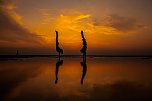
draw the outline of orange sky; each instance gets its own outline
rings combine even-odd
[[[150,4],[152,4],[151,0],[140,1],[136,0],[131,2],[132,1],[122,0],[115,1],[109,0],[96,0],[92,1],[84,0],[76,0],[72,1],[64,0],[59,0],[58,2],[55,0],[34,0],[30,1],[24,0],[0,0],[0,12],[1,22],[0,26],[2,30],[0,32],[1,33],[0,38],[0,48],[4,50],[10,48],[17,49],[15,48],[24,49],[24,48],[29,49],[36,48],[41,50],[45,49],[47,51],[55,52],[55,30],[59,30],[59,38],[60,46],[65,50],[73,51],[80,50],[82,46],[80,31],[83,30],[88,44],[88,49],[91,53],[96,52],[100,53],[101,50],[108,51],[119,53],[121,51],[122,53],[129,52],[127,53],[139,51],[139,53],[151,53],[152,49],[151,43],[152,35],[151,31],[152,25],[151,19],[152,15],[149,12],[152,8]]]

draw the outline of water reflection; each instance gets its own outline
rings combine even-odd
[[[34,78],[35,77],[43,72],[43,68],[42,67],[43,63],[42,62],[38,64],[35,62],[27,62],[29,63],[25,62],[9,61],[10,62],[5,61],[4,62],[0,62],[0,91],[1,89],[0,96],[0,101],[2,101],[8,97],[13,91],[17,87],[23,84],[21,83],[24,82],[30,79],[30,78]]]
[[[87,62],[86,57],[83,57],[83,61],[81,62],[80,63],[83,69],[81,80],[81,84],[83,85],[83,83],[87,70],[87,65],[86,60]]]
[[[87,69],[87,61],[86,63],[87,59],[86,61],[86,56],[84,57],[83,55],[82,59],[82,63],[81,61],[80,64],[82,67],[82,72],[81,81],[81,85],[83,85],[83,82],[86,75]],[[55,77],[56,75],[55,84],[59,83],[58,82],[58,75],[60,66],[64,65],[63,64],[63,60],[60,60],[60,55],[56,63],[56,64]]]
[[[59,83],[58,82],[58,77],[59,67],[63,64],[63,60],[60,60],[60,57],[56,63],[56,70],[55,74],[56,72],[56,77],[55,84]]]
[[[62,60],[57,60],[57,62],[55,58],[39,59],[22,60],[0,61],[0,101],[72,101],[70,100],[79,101],[136,101],[134,100],[141,101],[152,101],[152,81],[151,76],[152,68],[152,60],[134,59],[121,59],[91,58],[87,58],[87,60],[80,63],[81,58],[64,58],[64,65]],[[56,85],[54,84],[55,80],[56,82],[61,82]],[[81,78],[81,84],[79,83]],[[80,85],[83,84],[83,86]]]

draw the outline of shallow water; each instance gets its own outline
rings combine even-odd
[[[86,63],[82,62],[82,58],[61,58],[60,62],[57,58],[30,58],[28,59],[20,59],[16,60],[0,61],[0,101],[72,101],[130,101],[152,101],[152,59],[134,58],[87,58]],[[63,64],[62,62],[63,59]]]

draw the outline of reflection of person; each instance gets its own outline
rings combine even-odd
[[[60,57],[60,53],[63,54],[63,50],[59,47],[58,36],[58,31],[54,31],[56,32],[56,50],[59,54],[59,59]]]
[[[55,83],[56,85],[58,81],[58,77],[59,67],[64,63],[62,62],[64,61],[59,59],[56,63],[56,78]]]
[[[81,79],[81,84],[83,84],[83,81],[85,77],[87,70],[86,58],[85,61],[83,58],[83,62],[80,63],[83,68],[83,71]]]
[[[82,54],[83,52],[83,59],[87,59],[86,58],[87,43],[86,40],[84,36],[83,31],[81,31],[81,33],[83,44],[83,48],[79,51],[81,51]],[[86,60],[84,60],[84,61],[85,61]]]

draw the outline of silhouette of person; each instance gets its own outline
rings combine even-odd
[[[58,59],[58,61],[56,63],[56,72],[55,73],[56,77],[55,84],[59,83],[58,82],[58,77],[59,67],[63,64],[63,60]]]
[[[58,37],[58,31],[54,31],[56,32],[56,50],[59,54],[58,55],[60,59],[60,53],[63,54],[63,48],[62,50],[59,46]]]
[[[85,77],[87,70],[86,58],[85,60],[84,58],[82,63],[81,61],[80,63],[83,68],[83,70],[81,79],[81,83],[83,86],[83,81]]]
[[[83,31],[81,31],[81,33],[83,44],[83,48],[79,51],[81,51],[82,54],[83,52],[83,59],[87,59],[86,58],[86,54],[87,48],[87,43],[85,38],[83,34]],[[84,60],[84,61],[85,61],[86,60]]]

